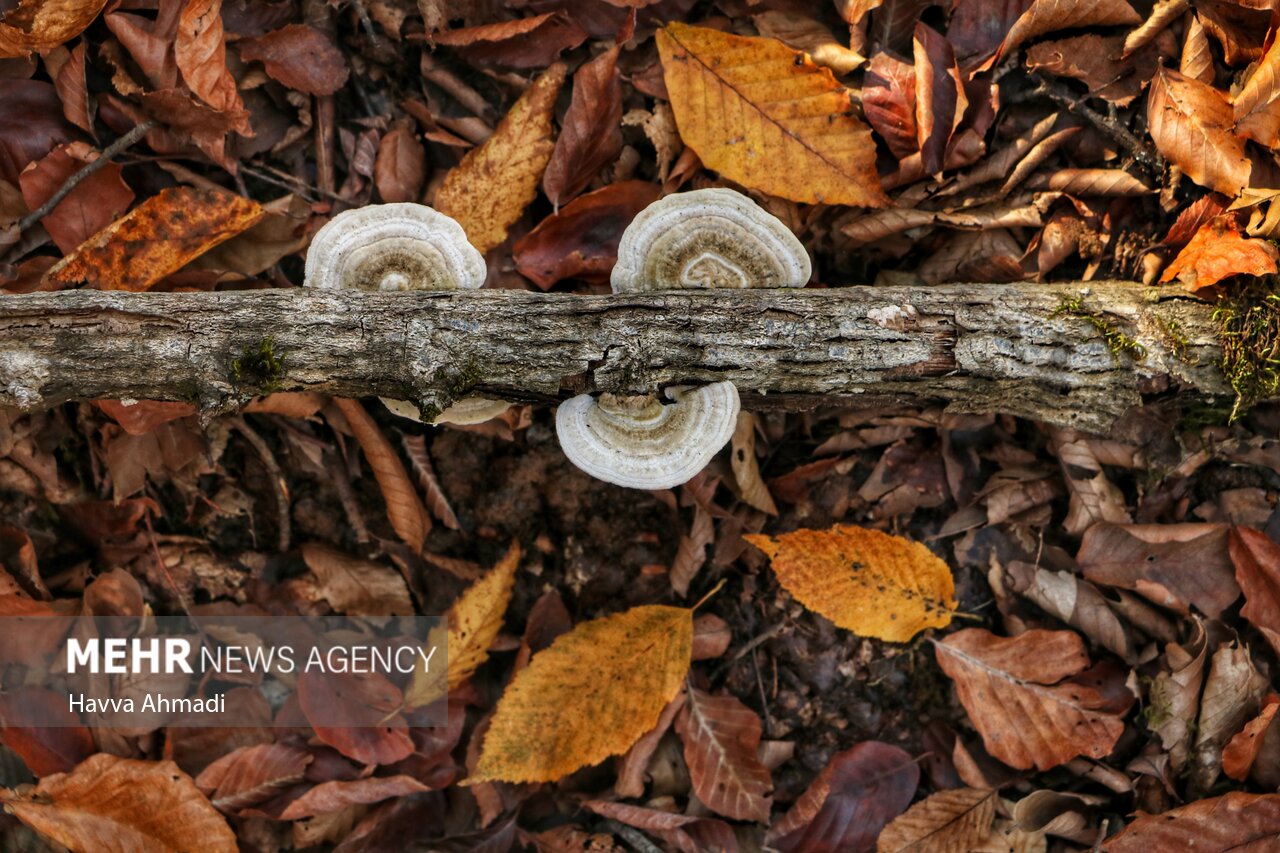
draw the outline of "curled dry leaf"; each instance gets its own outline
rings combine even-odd
[[[872,57],[865,76],[862,93],[863,111],[872,127],[885,141],[892,152],[900,158],[908,157],[920,150],[917,135],[915,110],[916,96],[916,79],[914,66],[882,51]]]
[[[1233,792],[1220,797],[1201,800],[1157,815],[1141,814],[1122,831],[1105,841],[1104,848],[1109,853],[1151,853],[1155,851],[1194,850],[1217,851],[1270,849],[1280,832],[1280,794],[1253,794]]]
[[[1267,148],[1274,148],[1280,135],[1280,48],[1273,32],[1265,52],[1246,78],[1240,90],[1232,99],[1233,112],[1236,123],[1236,133],[1254,141]]]
[[[380,141],[374,168],[374,183],[382,200],[389,203],[404,202],[415,202],[420,199],[426,176],[426,150],[410,128],[402,125],[392,128]]]
[[[958,127],[968,105],[962,77],[953,51],[947,39],[925,24],[917,23],[914,28],[913,43],[916,107],[917,138],[922,167],[926,173],[934,174],[942,170],[945,155],[954,130]]]
[[[1087,438],[1073,430],[1062,428],[1050,428],[1050,446],[1060,462],[1070,495],[1068,514],[1063,523],[1064,530],[1073,535],[1081,535],[1096,522],[1130,523],[1131,519],[1125,507],[1123,494],[1111,482],[1094,455]]]
[[[942,670],[955,681],[959,699],[992,755],[1015,769],[1050,769],[1081,755],[1099,759],[1109,754],[1124,729],[1123,715],[1114,711],[1108,696],[1071,678],[1084,672],[1090,663],[1082,640],[1075,632],[1032,630],[1012,638],[1002,638],[982,629],[964,629],[935,644],[936,657]]]
[[[674,591],[682,597],[687,595],[690,584],[706,561],[706,548],[715,544],[715,529],[711,514],[701,505],[695,505],[693,520],[687,533],[681,535],[669,574],[671,584]]]
[[[761,477],[755,451],[755,438],[756,418],[751,412],[740,412],[734,434],[731,441],[731,465],[742,499],[752,507],[769,515],[777,515],[777,509],[767,487]]]
[[[877,840],[877,853],[969,853],[990,834],[995,814],[997,792],[989,789],[960,788],[938,792],[914,805],[886,827]]]
[[[816,64],[830,68],[837,74],[849,74],[866,61],[858,52],[840,43],[830,29],[814,18],[793,11],[769,10],[756,15],[752,19],[761,35],[776,39],[795,49],[805,51]]]
[[[1268,686],[1268,680],[1259,673],[1246,647],[1239,641],[1228,641],[1221,644],[1211,657],[1195,732],[1195,741],[1189,789],[1193,795],[1201,796],[1212,787],[1220,772],[1222,750],[1228,742],[1259,709]]]
[[[1077,560],[1086,578],[1096,583],[1134,590],[1155,603],[1185,613],[1192,604],[1207,616],[1216,617],[1240,595],[1227,549],[1227,528],[1223,525],[1197,524],[1131,525],[1099,523],[1090,528],[1083,537]]]
[[[530,665],[518,673],[497,704],[473,781],[549,782],[626,750],[657,723],[663,709],[679,691],[691,663],[692,613],[688,609],[654,605],[633,608],[621,613],[580,624],[531,659]]]
[[[263,743],[238,748],[216,760],[202,771],[195,780],[196,785],[219,811],[234,815],[244,808],[256,805],[272,798],[288,787],[304,780],[308,765],[312,763],[313,755],[301,747],[280,743]]]
[[[190,0],[181,9],[173,49],[177,67],[184,81],[195,96],[213,110],[226,116],[231,128],[244,135],[251,135],[248,116],[234,78],[226,63],[226,47],[224,29],[220,13],[222,0]]]
[[[525,18],[434,33],[432,39],[436,44],[450,47],[469,60],[478,63],[494,63],[516,68],[537,68],[549,65],[562,51],[575,48],[587,38],[588,33],[568,16],[557,11]]]
[[[538,184],[553,152],[551,119],[557,95],[565,79],[566,66],[557,62],[540,75],[516,102],[492,135],[483,145],[468,152],[459,165],[449,172],[434,199],[435,208],[458,221],[475,247],[483,253],[503,243],[509,229],[536,195]]]
[[[704,817],[691,816],[621,803],[592,800],[583,805],[600,816],[612,819],[652,834],[680,853],[703,853],[710,850],[719,853],[737,853],[741,849],[731,828],[722,821]]]
[[[447,689],[457,688],[488,659],[489,650],[501,629],[513,588],[522,553],[518,543],[513,542],[506,555],[481,578],[471,585],[452,606],[446,615],[447,630],[433,629],[431,640],[444,633],[447,643],[447,667],[429,671],[416,669],[405,693],[405,707],[414,708],[427,705],[444,697]]]
[[[69,41],[87,28],[106,4],[106,0],[24,0],[15,9],[9,6],[0,24],[0,59],[27,56],[34,52],[45,52]]]
[[[865,741],[834,755],[823,770],[788,812],[770,829],[766,839],[771,847],[783,853],[868,853],[875,849],[875,840],[885,826],[907,808],[918,786],[920,768],[907,752],[898,747],[874,741]]]
[[[743,537],[768,555],[781,585],[806,607],[857,634],[894,642],[906,642],[924,629],[948,626],[955,608],[954,583],[949,567],[924,545],[878,531],[854,526],[837,525],[827,530],[801,530],[775,537],[754,534]]]
[[[98,400],[93,403],[123,428],[129,435],[143,435],[168,422],[196,414],[196,408],[192,403],[147,400],[135,401],[129,404],[116,400]]]
[[[298,705],[320,741],[331,746],[343,755],[367,765],[386,765],[404,760],[415,752],[415,744],[408,731],[408,724],[400,712],[403,707],[402,693],[391,681],[376,673],[343,673],[304,669],[298,679]],[[331,725],[329,721],[342,721],[345,725]],[[323,719],[325,724],[317,723],[316,719]]]
[[[1168,266],[1161,277],[1160,282],[1168,282],[1176,278],[1191,292],[1215,285],[1235,275],[1263,276],[1277,273],[1277,259],[1280,255],[1275,246],[1268,240],[1246,238],[1241,234],[1234,214],[1220,215],[1202,226]]]
[[[307,24],[291,24],[261,36],[240,43],[240,55],[244,61],[261,61],[268,75],[287,87],[312,95],[332,95],[347,83],[349,71],[342,53],[327,35]]]
[[[405,580],[397,571],[379,563],[354,557],[319,543],[310,543],[302,547],[302,556],[315,578],[312,594],[316,599],[324,599],[335,612],[372,616],[391,615],[413,615],[413,608]]]
[[[1197,620],[1192,638],[1182,645],[1171,643],[1166,646],[1162,669],[1152,681],[1148,697],[1147,725],[1158,735],[1174,769],[1179,771],[1189,759],[1192,731],[1199,708],[1200,693],[1204,682],[1208,638],[1202,624]]]
[[[1246,781],[1267,739],[1277,712],[1280,711],[1280,698],[1273,695],[1268,700],[1261,712],[1232,737],[1222,751],[1222,770],[1226,776],[1240,782]]]
[[[431,790],[428,786],[406,774],[386,777],[371,777],[353,780],[334,780],[317,785],[289,804],[280,814],[281,820],[294,820],[337,812],[354,806],[371,804],[392,798],[406,797]]]
[[[1235,576],[1245,596],[1245,603],[1240,614],[1258,629],[1276,652],[1280,654],[1280,547],[1262,532],[1249,528],[1237,527],[1232,529],[1228,541],[1229,553],[1235,568]]]
[[[461,525],[436,477],[424,435],[402,434],[402,446],[418,479],[418,483],[426,498],[426,502],[432,514],[449,530],[461,530]]]
[[[23,794],[0,788],[0,806],[45,837],[79,853],[170,853],[179,849],[187,853],[234,853],[239,848],[232,830],[190,779],[171,761],[152,762],[120,758],[103,752],[86,759],[72,771],[43,778],[31,792]]]
[[[563,121],[560,133],[542,179],[542,186],[546,195],[556,207],[581,193],[600,170],[615,160],[621,150],[623,142],[621,130],[622,109],[620,80],[617,64],[620,48],[615,45],[580,67],[573,77],[572,99]]]
[[[1195,183],[1234,197],[1251,181],[1252,165],[1245,151],[1244,140],[1233,134],[1234,115],[1225,95],[1215,88],[1162,66],[1151,81],[1147,105],[1147,118],[1150,134],[1160,154],[1183,170]]]
[[[1030,5],[1013,24],[1000,47],[998,57],[1007,56],[1020,45],[1041,35],[1060,30],[1091,26],[1135,25],[1141,22],[1141,16],[1124,0],[1032,0]]]
[[[342,398],[334,398],[333,402],[342,413],[372,469],[387,507],[388,516],[393,528],[402,541],[415,551],[419,551],[432,524],[399,457],[376,423],[358,401]]]
[[[102,290],[146,291],[194,258],[252,226],[264,215],[263,207],[248,199],[217,190],[180,187],[163,190],[102,230],[45,272],[44,282],[55,289],[83,284]]]
[[[1130,626],[1109,606],[1109,600],[1093,585],[1071,573],[1040,568],[1028,563],[1013,561],[1006,568],[1006,581],[1010,589],[1034,602],[1047,612],[1082,632],[1091,640],[1116,654],[1128,663],[1136,664],[1139,650],[1137,641]]]
[[[695,794],[706,807],[731,819],[766,822],[769,818],[772,802],[769,796],[773,786],[771,775],[757,757],[762,731],[760,720],[754,712],[731,695],[712,695],[690,687],[686,701],[676,717],[675,726],[684,744],[684,752]]]
[[[742,37],[674,22],[656,34],[665,80],[681,137],[706,166],[747,187],[799,202],[881,207],[888,204],[875,169],[875,153],[869,130],[853,117],[848,92],[836,82],[830,71],[773,39]]]

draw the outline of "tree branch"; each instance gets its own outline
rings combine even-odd
[[[190,400],[208,414],[235,410],[253,395],[272,390],[311,390],[349,396],[379,395],[419,401],[429,413],[468,393],[545,404],[583,391],[645,392],[673,384],[733,380],[750,407],[799,409],[827,405],[943,402],[964,411],[999,411],[1100,432],[1150,393],[1227,394],[1210,306],[1181,293],[1128,283],[1083,283],[648,293],[592,297],[512,291],[377,294],[296,289],[194,294],[143,294],[79,291],[0,297],[0,404],[30,409],[85,398]],[[1116,349],[1117,334],[1140,345],[1144,358]]]

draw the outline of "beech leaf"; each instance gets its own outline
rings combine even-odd
[[[1121,832],[1105,841],[1103,847],[1109,853],[1152,853],[1156,851],[1191,850],[1217,851],[1238,850],[1265,850],[1272,846],[1280,831],[1280,794],[1255,794],[1232,792],[1220,797],[1201,800],[1157,815],[1141,814]]]
[[[684,744],[684,751],[695,793],[701,802],[713,811],[736,820],[767,821],[770,816],[772,781],[769,771],[756,757],[763,731],[758,715],[731,695],[712,695],[690,687],[687,699],[676,717],[675,726]]]
[[[1124,0],[1033,0],[1029,7],[1013,24],[999,50],[997,59],[1007,56],[1020,45],[1041,35],[1060,30],[1091,26],[1135,25],[1141,22],[1141,16]]]
[[[1229,553],[1235,568],[1235,577],[1244,593],[1245,602],[1240,614],[1258,629],[1276,652],[1280,654],[1280,548],[1265,533],[1249,528],[1237,527],[1232,529],[1228,541]]]
[[[1176,71],[1161,67],[1151,81],[1147,104],[1147,118],[1150,135],[1160,153],[1179,167],[1196,183],[1231,196],[1237,195],[1250,181],[1252,165],[1245,151],[1244,140],[1233,134],[1234,118],[1232,107],[1223,93],[1209,85],[1187,77]]]
[[[1273,243],[1267,240],[1246,238],[1240,232],[1234,214],[1220,215],[1202,226],[1168,266],[1160,280],[1165,283],[1178,278],[1191,292],[1212,286],[1235,275],[1262,276],[1278,273],[1277,260],[1280,255]]]
[[[14,8],[8,5],[0,27],[0,58],[12,58],[26,56],[34,52],[44,52],[70,41],[86,29],[106,4],[106,0],[25,0]]]
[[[997,791],[987,789],[960,788],[941,791],[914,805],[886,827],[877,840],[877,853],[968,853],[990,834],[995,814]]]

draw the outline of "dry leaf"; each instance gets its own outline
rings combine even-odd
[[[563,50],[575,48],[587,38],[588,33],[566,14],[551,12],[530,17],[439,32],[433,34],[432,39],[436,44],[449,46],[471,61],[479,63],[494,63],[516,68],[539,68],[549,65]]]
[[[1233,792],[1220,797],[1202,800],[1156,815],[1141,814],[1123,830],[1105,841],[1104,848],[1108,853],[1155,853],[1159,851],[1193,850],[1214,851],[1264,851],[1272,848],[1280,830],[1280,794],[1253,794]]]
[[[1262,633],[1274,650],[1280,653],[1280,547],[1262,532],[1244,527],[1234,527],[1228,538],[1229,553],[1235,568],[1235,576],[1245,596],[1245,603],[1240,614]]]
[[[357,400],[334,398],[333,402],[343,414],[373,471],[387,507],[388,516],[393,528],[402,541],[416,552],[420,551],[432,523],[417,494],[399,457],[376,423]]]
[[[414,611],[405,580],[397,571],[379,563],[354,557],[319,543],[308,543],[302,547],[302,557],[315,577],[313,596],[328,602],[334,611],[365,616],[400,615],[412,615]]]
[[[1044,34],[1059,30],[1084,27],[1140,24],[1141,16],[1124,0],[1033,0],[1028,8],[1013,24],[1000,48],[997,59],[1007,56],[1023,43]]]
[[[1063,522],[1063,529],[1071,535],[1080,536],[1095,523],[1103,521],[1118,523],[1130,523],[1131,519],[1125,507],[1124,496],[1111,482],[1094,455],[1087,438],[1074,430],[1054,427],[1050,429],[1050,446],[1060,462],[1070,495],[1068,513]]]
[[[1269,682],[1256,668],[1246,647],[1237,641],[1222,643],[1212,656],[1197,719],[1192,767],[1188,789],[1193,796],[1201,796],[1212,787],[1221,771],[1221,751],[1229,741],[1259,709]]]
[[[1270,149],[1275,147],[1280,131],[1280,49],[1273,34],[1264,54],[1246,78],[1240,90],[1232,99],[1233,113],[1236,123],[1235,132]]]
[[[741,849],[731,828],[722,821],[710,818],[686,815],[628,804],[595,800],[591,800],[584,803],[587,808],[599,815],[651,833],[667,844],[668,848],[685,853],[704,853],[709,850],[718,853],[737,853]]]
[[[756,756],[763,730],[760,721],[754,712],[731,695],[712,695],[690,687],[686,701],[676,717],[675,726],[684,744],[684,752],[695,794],[706,807],[719,814],[737,820],[768,821],[771,809],[772,777]]]
[[[511,596],[522,553],[518,543],[513,542],[506,555],[481,578],[471,585],[452,606],[446,615],[447,629],[447,666],[442,684],[440,667],[430,673],[416,669],[405,693],[405,707],[414,708],[429,704],[444,696],[446,684],[449,691],[463,684],[488,658],[489,649],[500,631]]]
[[[187,0],[180,13],[173,51],[176,63],[184,81],[195,96],[214,110],[225,115],[231,128],[244,135],[251,135],[247,111],[241,98],[235,80],[226,64],[226,45],[221,14],[221,0]]]
[[[669,574],[672,589],[682,597],[686,596],[690,584],[706,561],[706,548],[714,544],[715,540],[714,524],[711,515],[700,505],[694,505],[694,517],[688,533],[681,535]]]
[[[426,153],[425,148],[410,128],[402,125],[393,128],[380,139],[374,170],[374,183],[384,203],[419,202],[426,177]]]
[[[431,789],[418,780],[406,775],[371,777],[347,781],[343,780],[330,781],[317,785],[289,804],[280,814],[281,820],[296,820],[317,815],[337,812],[355,805],[369,804],[392,798],[406,797],[425,792]]]
[[[110,163],[77,184],[40,222],[63,254],[70,254],[87,239],[108,225],[132,203],[135,195],[121,177],[124,168],[115,163]],[[29,210],[36,210],[56,193],[72,175],[100,155],[84,144],[77,142],[55,148],[46,157],[28,166],[18,178],[23,198]]]
[[[69,708],[66,696],[51,689],[33,685],[24,685],[0,694],[0,743],[17,753],[30,771],[39,777],[71,771],[74,767],[97,750],[92,733]]]
[[[992,790],[968,788],[940,791],[914,805],[886,827],[877,840],[877,853],[967,853],[989,836],[995,814],[997,792]]]
[[[1081,755],[1099,759],[1109,754],[1124,729],[1123,717],[1111,708],[1108,698],[1093,688],[1070,679],[1085,671],[1090,664],[1082,640],[1075,632],[1032,630],[1012,638],[1002,638],[982,629],[964,629],[935,644],[936,657],[942,670],[955,681],[959,699],[992,756],[1017,769],[1050,769]]]
[[[1222,751],[1221,760],[1223,773],[1236,781],[1246,782],[1265,742],[1269,731],[1277,713],[1280,709],[1280,698],[1272,695],[1259,715],[1245,724],[1244,728],[1233,736]]]
[[[401,443],[417,478],[431,512],[449,530],[461,530],[461,525],[436,477],[426,445],[424,435],[402,434]]]
[[[731,444],[731,465],[742,499],[751,506],[769,515],[777,515],[777,508],[760,474],[755,452],[755,435],[756,419],[754,415],[748,412],[740,412]]]
[[[96,400],[93,404],[114,420],[130,435],[142,435],[150,432],[168,422],[196,414],[197,408],[191,403],[145,400],[135,401],[129,404],[115,400]]]
[[[1234,114],[1226,96],[1215,88],[1162,66],[1151,81],[1147,105],[1147,118],[1150,135],[1160,153],[1183,170],[1196,183],[1231,196],[1237,195],[1250,181],[1252,165],[1245,151],[1244,141],[1233,134]]]
[[[876,175],[874,146],[868,129],[853,117],[848,94],[828,71],[773,39],[739,37],[711,29],[674,23],[658,31],[657,38],[667,88],[683,141],[696,152],[706,166],[747,187],[799,202],[881,207],[889,204]]]
[[[798,50],[805,51],[816,64],[830,68],[837,74],[849,74],[866,61],[857,51],[842,45],[825,25],[811,17],[791,11],[769,10],[753,16],[752,19],[761,35],[776,39]]]
[[[24,0],[14,8],[8,4],[0,26],[0,58],[23,57],[35,52],[44,52],[68,42],[87,28],[106,4],[106,0]]]
[[[497,705],[472,781],[549,782],[626,750],[657,723],[663,709],[679,691],[691,662],[692,612],[688,609],[654,605],[636,607],[621,613],[580,624],[531,659],[530,665],[517,674]]]
[[[926,173],[935,174],[943,170],[944,157],[953,132],[958,126],[968,106],[962,78],[954,53],[947,39],[925,24],[917,23],[914,28],[913,43],[916,107],[917,138],[922,167]]]
[[[1005,569],[1005,580],[1010,590],[1029,599],[1053,616],[1084,633],[1089,639],[1114,653],[1130,664],[1138,663],[1139,644],[1130,626],[1111,608],[1111,601],[1094,586],[1076,575],[1065,571],[1053,571],[1014,560]]]
[[[307,24],[291,24],[282,28],[240,43],[240,56],[246,61],[261,61],[267,74],[287,87],[313,95],[331,95],[340,90],[347,82],[349,71],[342,53],[327,35]]]
[[[800,603],[853,633],[893,642],[906,642],[923,630],[948,626],[956,606],[953,579],[949,568],[924,545],[870,529],[838,525],[826,530],[801,530],[775,537],[755,534],[742,537],[767,553],[780,582]]]
[[[623,143],[621,128],[622,111],[620,78],[617,63],[620,47],[615,45],[579,68],[573,77],[572,98],[542,180],[543,191],[556,207],[578,196],[599,172],[617,158]]]
[[[914,66],[882,51],[873,56],[864,79],[862,94],[863,111],[869,123],[885,141],[891,151],[900,158],[906,158],[917,152],[919,147],[915,110],[916,98],[916,79]]]
[[[1147,724],[1159,737],[1174,770],[1181,770],[1189,757],[1193,726],[1199,709],[1199,701],[1204,679],[1207,656],[1207,636],[1202,624],[1197,620],[1192,638],[1183,645],[1171,643],[1165,647],[1164,668],[1152,681],[1148,697],[1150,709],[1147,715]]]
[[[1176,277],[1192,292],[1214,285],[1235,275],[1263,276],[1277,273],[1277,259],[1280,255],[1273,243],[1267,240],[1247,238],[1241,235],[1234,215],[1228,214],[1219,216],[1202,226],[1168,266],[1159,280],[1163,283],[1171,281]]]
[[[551,120],[557,95],[564,81],[567,67],[557,62],[540,75],[516,102],[490,138],[481,146],[467,153],[459,165],[449,172],[433,200],[437,209],[459,221],[472,244],[483,254],[506,240],[508,230],[536,195],[538,184],[554,150]]]
[[[80,853],[235,853],[238,848],[233,831],[186,774],[171,761],[153,762],[120,758],[101,752],[87,759],[70,772],[46,777],[27,795],[0,788],[0,806],[47,838]]]
[[[178,187],[162,191],[99,232],[48,270],[44,277],[45,282],[56,289],[85,283],[90,287],[105,290],[145,291],[194,258],[252,226],[264,215],[263,208],[251,200],[222,191]]]
[[[281,743],[263,743],[238,748],[216,760],[203,770],[195,780],[196,785],[219,811],[234,815],[242,809],[256,805],[270,799],[289,787],[304,780],[308,766],[313,760],[312,753],[300,747]]]

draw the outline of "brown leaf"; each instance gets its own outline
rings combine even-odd
[[[916,105],[917,138],[925,172],[935,174],[942,170],[944,157],[953,132],[958,126],[968,105],[959,68],[949,42],[934,30],[923,23],[917,23],[914,30],[913,45]]]
[[[651,833],[668,844],[670,848],[686,853],[704,853],[711,850],[720,853],[738,853],[740,848],[732,829],[722,821],[703,817],[690,816],[627,804],[597,800],[589,800],[582,805],[599,815]]]
[[[1240,614],[1259,630],[1275,650],[1280,654],[1280,548],[1264,533],[1250,528],[1233,527],[1228,539],[1229,554],[1235,567],[1235,577],[1244,593],[1245,602]]]
[[[251,135],[247,111],[241,99],[235,80],[226,64],[226,45],[220,12],[222,0],[188,0],[180,15],[174,49],[176,63],[185,83],[198,98],[213,109],[228,116],[234,130],[245,135]]]
[[[688,533],[681,535],[669,574],[672,589],[682,597],[686,596],[690,584],[706,561],[706,548],[715,543],[715,531],[711,516],[700,504],[694,507],[694,517]]]
[[[398,125],[385,134],[380,141],[374,168],[374,183],[383,202],[416,202],[420,200],[427,173],[425,148],[410,128],[403,125]]]
[[[234,853],[238,848],[235,837],[224,818],[214,809],[188,776],[171,761],[154,762],[125,759],[101,752],[80,763],[72,772],[44,777],[31,793],[21,794],[8,789],[0,789],[0,802],[5,810],[42,835],[79,853],[97,853],[101,851],[129,851],[133,853],[169,853],[178,849],[188,853]]]
[[[1147,118],[1150,135],[1160,153],[1183,170],[1196,183],[1231,196],[1237,195],[1250,181],[1252,166],[1244,147],[1244,141],[1232,133],[1234,118],[1232,108],[1224,94],[1217,89],[1169,69],[1161,68],[1151,82],[1147,105]]]
[[[968,853],[989,835],[995,815],[996,791],[987,789],[959,788],[940,791],[917,803],[887,826],[877,840],[877,853],[905,853],[910,850],[919,853]]]
[[[44,156],[57,145],[69,141],[73,129],[62,117],[61,107],[54,86],[46,82],[30,80],[5,80],[0,89],[0,178],[14,185],[18,183],[20,173],[32,162]]]
[[[1259,709],[1268,685],[1267,679],[1258,672],[1247,649],[1241,642],[1223,642],[1212,656],[1198,715],[1189,790],[1193,796],[1202,795],[1214,785],[1221,769],[1221,753],[1226,744]]]
[[[391,798],[405,797],[431,790],[428,786],[410,776],[397,775],[388,777],[372,777],[348,781],[338,780],[325,782],[314,787],[288,805],[280,814],[281,820],[295,820],[339,811],[355,805],[362,805],[374,803]]]
[[[540,75],[517,101],[492,135],[483,145],[468,152],[459,165],[448,173],[434,199],[436,209],[459,221],[472,244],[483,254],[506,240],[508,230],[536,195],[538,183],[553,151],[551,119],[557,95],[564,81],[567,67],[557,62]]]
[[[88,238],[111,223],[115,217],[126,210],[134,198],[134,193],[122,179],[123,168],[112,162],[79,182],[40,222],[63,254],[70,254]],[[25,169],[19,179],[24,200],[29,210],[35,210],[51,198],[74,173],[96,158],[97,153],[83,143],[75,142],[55,148],[44,158]]]
[[[892,152],[901,159],[920,150],[916,122],[916,74],[913,66],[883,51],[872,57],[865,76],[862,94],[863,111],[872,128],[883,138]]]
[[[557,207],[581,193],[600,170],[614,161],[622,148],[621,118],[622,114],[621,91],[617,63],[620,47],[616,45],[580,67],[573,77],[572,99],[563,121],[560,133],[542,179],[543,192]]]
[[[1085,84],[1092,95],[1124,107],[1140,94],[1157,67],[1158,53],[1154,48],[1143,49],[1127,57],[1122,57],[1124,49],[1124,36],[1106,36],[1090,33],[1084,35],[1037,44],[1026,52],[1026,64],[1029,69],[1078,80]]]
[[[709,809],[734,820],[768,821],[772,801],[768,796],[773,786],[770,772],[758,761],[757,754],[763,728],[756,714],[731,695],[713,695],[689,687],[687,700],[676,717],[675,726],[684,744],[684,753],[696,795]]]
[[[196,785],[219,811],[233,815],[247,807],[257,805],[274,797],[283,790],[303,780],[314,756],[306,749],[282,743],[263,743],[238,748],[207,766],[194,781]]]
[[[1263,276],[1275,274],[1280,253],[1272,243],[1266,240],[1245,238],[1240,232],[1235,215],[1227,214],[1218,217],[1202,226],[1166,269],[1160,279],[1163,284],[1177,278],[1192,292],[1212,286],[1235,275]]]
[[[782,10],[769,10],[752,16],[753,21],[761,34],[778,40],[795,49],[805,51],[816,64],[830,68],[837,74],[849,74],[866,61],[858,52],[840,43],[830,29],[818,20],[800,13]]]
[[[874,741],[865,741],[834,755],[823,770],[784,816],[772,826],[766,838],[780,853],[868,853],[874,849],[875,840],[885,826],[904,811],[911,802],[919,781],[919,768],[908,753],[898,747]]]
[[[662,190],[658,185],[643,181],[620,181],[579,197],[543,221],[514,245],[513,252],[517,270],[545,290],[564,278],[579,278],[590,281],[606,281],[617,259],[617,247],[623,231],[636,215],[660,196]]]
[[[1280,136],[1280,48],[1273,33],[1265,52],[1246,78],[1240,90],[1232,99],[1233,114],[1236,123],[1235,132],[1239,135],[1252,140],[1269,149],[1275,147]]]
[[[767,487],[761,477],[755,450],[756,417],[748,412],[740,412],[731,444],[731,466],[742,500],[754,508],[769,515],[777,515],[777,509]]]
[[[363,616],[410,615],[414,612],[405,580],[397,571],[379,563],[356,558],[319,543],[309,543],[302,547],[302,557],[315,577],[313,594],[315,598],[326,600],[335,612],[357,614]]]
[[[1083,642],[1075,632],[1032,630],[1013,638],[1002,638],[982,629],[964,629],[934,644],[937,660],[944,672],[955,681],[958,696],[992,756],[1014,768],[1047,770],[1081,755],[1099,759],[1109,754],[1124,729],[1123,717],[1111,710],[1107,697],[1093,688],[1072,680],[1090,665]]]
[[[1280,831],[1280,795],[1233,792],[1220,797],[1202,800],[1156,815],[1141,814],[1123,830],[1105,841],[1104,848],[1109,853],[1150,853],[1154,851],[1199,850],[1209,851],[1250,850],[1263,851],[1271,847]]]
[[[557,11],[527,18],[439,32],[433,34],[432,39],[436,44],[451,47],[472,62],[498,64],[516,68],[540,68],[551,64],[562,51],[575,48],[587,39],[587,32],[568,16]]]
[[[1227,528],[1223,525],[1192,524],[1130,525],[1099,523],[1085,532],[1077,559],[1083,574],[1092,582],[1134,590],[1155,603],[1185,613],[1192,604],[1207,616],[1216,617],[1241,594],[1227,549]]]
[[[332,95],[346,85],[349,73],[345,58],[329,36],[307,24],[291,24],[256,38],[239,42],[241,58],[249,62],[260,61],[268,75],[285,86],[312,95]]]
[[[1280,698],[1272,696],[1258,716],[1248,722],[1241,731],[1234,735],[1223,749],[1221,758],[1223,773],[1235,781],[1246,782],[1264,744],[1277,712],[1280,711]]]
[[[1189,758],[1193,726],[1199,709],[1200,695],[1204,680],[1207,657],[1207,636],[1202,624],[1197,620],[1192,638],[1182,645],[1171,643],[1166,645],[1162,671],[1155,676],[1150,687],[1148,699],[1151,710],[1147,716],[1148,726],[1158,734],[1175,770],[1180,770]]]
[[[322,671],[307,668],[298,677],[298,704],[319,740],[346,756],[364,764],[388,765],[405,759],[414,753],[415,745],[409,734],[407,723],[400,711],[403,706],[402,692],[387,679],[375,673],[341,673]],[[333,720],[342,720],[344,726],[326,724]],[[325,724],[316,724],[315,719],[325,719]]]
[[[1052,615],[1082,632],[1091,640],[1116,654],[1128,663],[1138,664],[1139,645],[1131,627],[1109,605],[1109,600],[1095,587],[1073,573],[1062,571],[1057,572],[1014,560],[1005,569],[1007,583],[1010,590],[1027,598]]]
[[[123,428],[129,435],[142,435],[150,432],[168,422],[196,414],[196,408],[193,404],[180,402],[147,400],[135,401],[128,405],[119,400],[95,400],[94,404]]]
[[[0,58],[23,57],[35,52],[43,52],[69,41],[86,29],[106,4],[106,0],[22,0],[15,9],[8,5],[0,26]]]
[[[436,477],[426,445],[425,437],[421,435],[401,434],[401,442],[421,489],[426,497],[426,503],[431,512],[447,528],[453,530],[461,530],[461,525]]]
[[[90,287],[105,290],[145,291],[192,259],[250,227],[263,216],[263,209],[253,201],[221,191],[180,187],[163,190],[102,230],[48,270],[43,280],[54,287],[67,287],[85,283]]]
[[[999,50],[998,59],[1007,56],[1023,43],[1050,32],[1081,27],[1124,25],[1134,25],[1141,22],[1141,16],[1124,0],[1033,0],[1030,6],[1013,24]]]
[[[417,494],[399,457],[376,423],[357,400],[334,398],[334,403],[342,413],[356,438],[375,476],[387,507],[388,516],[392,526],[402,541],[416,552],[420,550],[432,523]]]
[[[1086,437],[1073,430],[1064,428],[1050,428],[1050,447],[1059,460],[1070,495],[1068,512],[1062,526],[1070,535],[1079,536],[1095,523],[1103,521],[1118,523],[1130,523],[1131,519],[1125,507],[1123,495],[1110,481],[1093,452]]]
[[[1194,14],[1187,16],[1187,20],[1178,70],[1187,78],[1211,85],[1215,82],[1216,72],[1212,51],[1206,31],[1199,17]]]
[[[654,728],[637,740],[620,760],[617,779],[613,789],[618,796],[638,798],[644,796],[650,761],[663,737],[671,727],[678,713],[683,707],[687,697],[687,691],[681,691],[663,710]]]
[[[30,771],[38,777],[67,772],[97,750],[92,733],[80,723],[79,718],[70,711],[65,694],[40,686],[24,685],[0,695],[0,743],[17,753]]]
[[[82,39],[75,47],[66,54],[66,60],[56,67],[51,60],[52,52],[45,54],[45,61],[54,82],[55,88],[63,105],[63,113],[67,120],[86,132],[93,133],[93,119],[96,104],[90,100],[86,78],[86,54],[88,43]]]
[[[713,614],[704,614],[694,619],[694,634],[692,650],[692,659],[696,661],[720,657],[726,652],[732,640],[732,631],[724,620]]]

